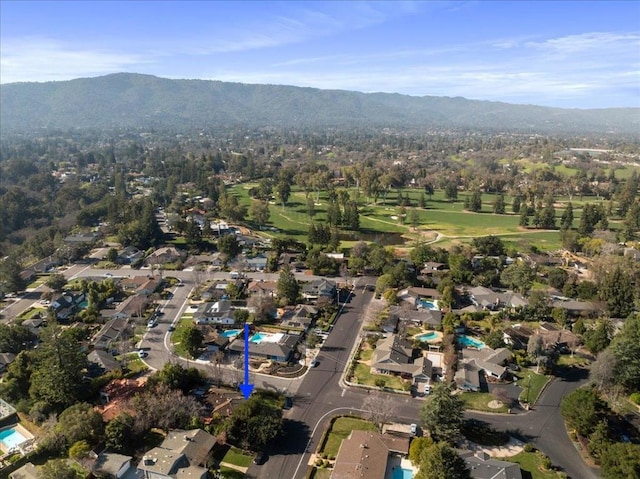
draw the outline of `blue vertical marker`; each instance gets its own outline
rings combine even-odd
[[[248,399],[254,389],[254,385],[249,383],[249,327],[248,323],[245,323],[244,328],[244,338],[245,344],[244,352],[245,350],[244,373],[244,383],[239,386],[245,398]]]

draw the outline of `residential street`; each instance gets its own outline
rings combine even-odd
[[[342,384],[341,377],[347,368],[351,352],[360,334],[364,310],[374,295],[365,289],[364,284],[375,282],[375,278],[360,278],[350,302],[346,304],[318,355],[318,366],[311,369],[301,378],[287,379],[258,374],[251,374],[251,381],[259,388],[275,389],[294,398],[294,407],[285,413],[285,437],[268,451],[269,457],[264,466],[251,465],[246,477],[260,479],[302,478],[305,474],[310,456],[315,450],[324,430],[332,416],[359,412],[368,391]],[[469,412],[466,416],[484,421],[497,429],[514,432],[533,444],[550,457],[554,465],[559,466],[573,479],[597,479],[597,473],[585,464],[566,433],[559,409],[561,399],[586,381],[586,370],[582,376],[553,380],[545,390],[533,410],[510,415]],[[177,358],[171,351],[168,328],[181,317],[189,295],[197,282],[205,279],[228,278],[230,273],[219,272],[207,273],[188,271],[165,271],[163,275],[177,277],[183,284],[172,288],[172,298],[159,302],[163,313],[156,327],[147,330],[139,345],[149,353],[144,361],[153,369],[161,369],[167,361],[178,361],[185,365],[198,367],[211,376],[215,374],[211,364]],[[75,264],[62,273],[69,279],[79,277],[93,277],[97,279],[146,275],[151,273],[149,269],[136,270],[125,268],[114,270],[93,269],[89,264]],[[396,409],[393,419],[406,423],[419,423],[419,411],[423,401],[406,396],[392,394]],[[19,314],[39,299],[42,287],[26,294],[3,311],[5,320]],[[219,370],[226,383],[242,381],[242,371],[226,367]],[[277,280],[278,274],[252,273],[251,278],[257,280]],[[312,280],[318,277],[297,273],[298,280]]]

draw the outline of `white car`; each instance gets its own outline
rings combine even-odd
[[[143,358],[147,357],[148,353],[143,349],[139,349],[137,353],[139,358]]]
[[[310,368],[313,368],[317,366],[319,362],[318,361],[315,357],[314,359],[312,359],[309,365]]]
[[[417,432],[417,424],[414,423],[410,425],[410,433],[415,436]]]
[[[148,328],[152,328],[156,326],[157,324],[157,320],[155,319],[153,319],[148,321],[147,326]]]

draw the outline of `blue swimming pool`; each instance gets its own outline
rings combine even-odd
[[[400,467],[393,467],[392,479],[413,479],[413,471],[409,469],[405,469]]]
[[[435,311],[439,310],[438,304],[437,300],[433,300],[422,299],[421,298],[419,302],[422,308],[430,310],[435,310]]]
[[[18,446],[28,439],[20,433],[15,427],[13,427],[0,431],[0,441],[8,451]]]
[[[220,336],[228,338],[234,337],[238,335],[243,331],[239,329],[229,329],[231,330],[227,330],[220,333]]]
[[[256,333],[250,338],[250,342],[257,343],[259,343],[263,341],[265,337],[260,333]]]
[[[435,340],[440,338],[440,335],[436,332],[432,331],[418,336],[415,338],[421,341],[426,342]]]
[[[486,347],[485,343],[472,337],[464,335],[462,335],[457,338],[458,343],[465,347],[471,347],[479,349]]]

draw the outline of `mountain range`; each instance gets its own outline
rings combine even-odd
[[[99,77],[40,83],[13,83],[0,85],[0,130],[2,134],[34,132],[40,129],[118,129],[122,128],[183,130],[226,126],[308,128],[346,127],[363,128],[404,128],[416,130],[463,130],[552,134],[640,135],[640,108],[567,109],[474,100],[457,97],[413,96],[384,93],[366,93],[275,85],[248,84],[203,80],[176,80],[141,74],[119,73]]]

